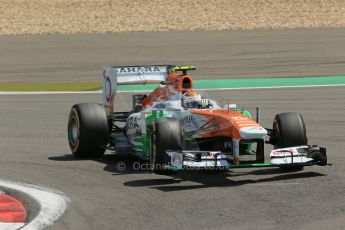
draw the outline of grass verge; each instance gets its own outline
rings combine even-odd
[[[98,82],[64,82],[62,83],[8,83],[0,84],[0,91],[7,91],[5,92],[14,91],[92,91],[101,89],[102,85]]]

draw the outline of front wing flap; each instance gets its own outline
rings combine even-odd
[[[188,169],[192,170],[193,169],[201,169],[208,170],[213,169],[224,170],[229,169],[230,165],[228,160],[228,156],[220,152],[210,151],[168,151],[166,152],[171,158],[170,166],[177,170]]]
[[[311,165],[318,165],[322,166],[327,165],[327,161],[326,148],[320,147],[313,145],[315,146],[299,146],[286,148],[274,149],[270,152],[270,156],[271,164],[279,166],[298,165],[302,165],[306,166]]]

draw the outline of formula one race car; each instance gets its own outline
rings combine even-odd
[[[94,104],[84,103],[74,105],[71,109],[68,121],[68,139],[72,153],[79,158],[97,158],[102,157],[106,149],[118,152],[130,152],[142,159],[149,161],[153,171],[157,173],[168,173],[186,169],[225,169],[243,167],[266,167],[273,166],[292,169],[301,169],[305,166],[316,165],[327,165],[326,149],[315,145],[308,145],[305,123],[301,114],[297,113],[282,113],[275,116],[272,129],[264,128],[258,124],[258,108],[256,120],[252,120],[249,112],[239,108],[234,104],[228,104],[221,107],[215,101],[204,98],[197,92],[193,91],[193,81],[191,76],[187,75],[187,71],[196,69],[192,66],[154,65],[147,66],[117,66],[105,67],[103,73],[103,104]],[[147,95],[141,94],[133,95],[133,106],[131,111],[121,112],[113,108],[114,101],[118,85],[132,85],[135,84],[159,84],[157,88]],[[264,147],[266,142],[275,147],[270,153],[270,162],[265,162]]]

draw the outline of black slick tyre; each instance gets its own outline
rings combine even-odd
[[[153,128],[151,136],[151,143],[150,159],[154,173],[159,174],[172,174],[177,172],[173,170],[166,169],[166,166],[169,166],[170,160],[170,156],[166,155],[166,150],[182,150],[183,146],[182,128],[180,123],[178,119],[172,118],[163,118],[153,121]]]
[[[103,106],[99,104],[81,103],[73,106],[70,111],[68,121],[68,137],[69,145],[73,155],[78,158],[99,158],[103,156],[105,151],[109,133],[109,126],[107,116],[105,110]]]
[[[274,148],[283,148],[303,145],[307,145],[308,141],[307,139],[306,128],[302,115],[299,113],[288,112],[290,113],[282,113],[276,115],[273,124],[273,135],[275,139]]]
[[[291,112],[286,113],[281,113],[276,115],[273,124],[273,128],[274,148],[284,148],[305,145],[309,144],[308,143],[306,131],[306,127],[302,115],[299,113]],[[303,169],[303,166],[297,165],[293,165],[289,166],[280,167],[283,169],[292,170],[299,170]]]

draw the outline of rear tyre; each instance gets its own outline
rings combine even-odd
[[[282,113],[276,115],[273,124],[273,130],[274,148],[284,148],[298,146],[303,145],[307,145],[308,141],[307,139],[306,128],[303,117],[300,113],[288,112],[290,113]],[[299,170],[303,169],[303,166],[297,165],[293,165],[289,166],[285,166],[280,168],[287,170]]]
[[[153,121],[153,131],[151,137],[151,149],[150,160],[153,168],[153,172],[157,174],[173,174],[177,172],[177,171],[165,168],[167,167],[171,161],[170,156],[166,155],[166,150],[182,150],[183,146],[182,128],[180,123],[177,119],[173,118],[163,118]]]
[[[68,124],[68,138],[71,151],[74,156],[78,158],[99,158],[103,156],[105,151],[108,140],[109,130],[109,126],[107,116],[105,110],[103,106],[99,104],[81,103],[82,104],[77,104],[72,107],[69,115]]]

